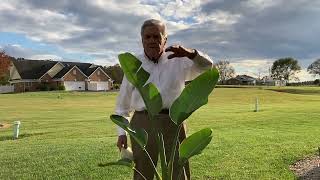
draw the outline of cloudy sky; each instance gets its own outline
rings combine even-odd
[[[320,57],[320,37],[319,33],[320,27],[320,1],[304,0],[185,0],[168,1],[164,0],[47,0],[1,0],[0,7],[0,48],[8,54],[13,56],[34,59],[49,59],[88,62],[103,65],[111,65],[117,63],[117,54],[127,51],[137,53],[143,52],[141,48],[140,27],[144,20],[154,18],[165,21],[168,27],[169,37],[168,45],[179,44],[200,50],[208,54],[215,60],[228,60],[232,62],[237,74],[246,74],[255,76],[267,74],[269,68],[274,60],[283,57],[293,57],[298,60],[303,69],[300,74],[300,80],[310,80],[315,78],[306,73],[306,67]]]

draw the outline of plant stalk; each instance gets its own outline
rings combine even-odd
[[[162,178],[165,180],[167,180],[168,174],[167,175],[168,170],[167,169],[167,165],[164,146],[163,136],[161,132],[156,128],[155,124],[155,120],[154,118],[148,110],[148,114],[150,121],[151,119],[151,124],[152,130],[154,134],[156,137],[156,142],[159,150],[161,163],[162,173]]]
[[[147,155],[154,169],[156,174],[156,178],[159,180],[163,180],[162,179],[158,171],[157,170],[157,169],[154,163],[153,162],[153,161],[150,155],[147,151],[148,150],[144,149],[143,150]]]
[[[147,180],[143,174],[134,167],[133,166],[133,170],[137,172],[137,173],[141,175],[141,177],[145,180]]]
[[[140,89],[139,87],[138,89],[140,95],[141,95],[147,110],[148,114],[148,117],[151,122],[152,133],[153,132],[156,136],[157,134],[157,132],[155,126],[155,121],[149,110],[151,108],[147,107],[147,103],[145,97],[143,96],[142,95],[143,94]],[[156,166],[153,161],[146,149],[145,148],[143,149],[144,151],[147,155],[152,164],[153,167],[156,174],[156,178],[159,180],[163,180],[162,179],[159,173],[156,168]],[[156,140],[158,145],[159,147],[158,141],[159,140]],[[158,139],[157,136],[156,139]]]
[[[184,161],[181,165],[181,167],[179,166],[178,180],[181,179],[182,174],[184,169],[184,165],[185,163]]]
[[[161,163],[162,173],[162,178],[165,180],[169,179],[168,178],[168,169],[167,164],[164,144],[163,135],[161,132],[158,132],[158,138],[157,138],[159,142],[158,142],[160,154]]]
[[[178,138],[180,133],[180,130],[182,126],[182,123],[179,125],[174,138],[172,147],[171,151],[170,158],[168,166],[168,170],[169,180],[172,180],[173,176],[172,178],[173,174],[173,166],[175,154],[176,148],[178,142]]]

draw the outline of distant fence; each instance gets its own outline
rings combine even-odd
[[[7,93],[14,92],[14,86],[1,86],[0,84],[0,94],[3,93]]]

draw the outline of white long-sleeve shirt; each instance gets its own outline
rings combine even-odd
[[[168,59],[167,56],[171,54],[170,52],[164,52],[159,59],[157,64],[152,62],[145,54],[139,56],[135,56],[142,62],[143,69],[150,73],[150,77],[146,83],[152,82],[158,89],[162,97],[163,109],[169,109],[172,104],[176,98],[180,95],[183,90],[185,86],[185,82],[193,79],[199,75],[206,70],[212,67],[213,63],[209,56],[197,50],[197,54],[195,58],[191,60],[187,57],[179,58]],[[117,100],[115,112],[116,114],[129,118],[130,112],[135,111],[140,111],[145,110],[145,105],[142,98],[137,90],[124,76],[122,82]],[[127,134],[122,128],[118,127],[118,136]]]

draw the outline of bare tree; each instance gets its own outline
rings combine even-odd
[[[229,61],[225,60],[222,60],[218,61],[215,65],[217,69],[218,69],[220,74],[219,80],[222,84],[226,83],[224,82],[229,79],[234,77],[235,75],[235,71],[233,67],[231,65]]]

